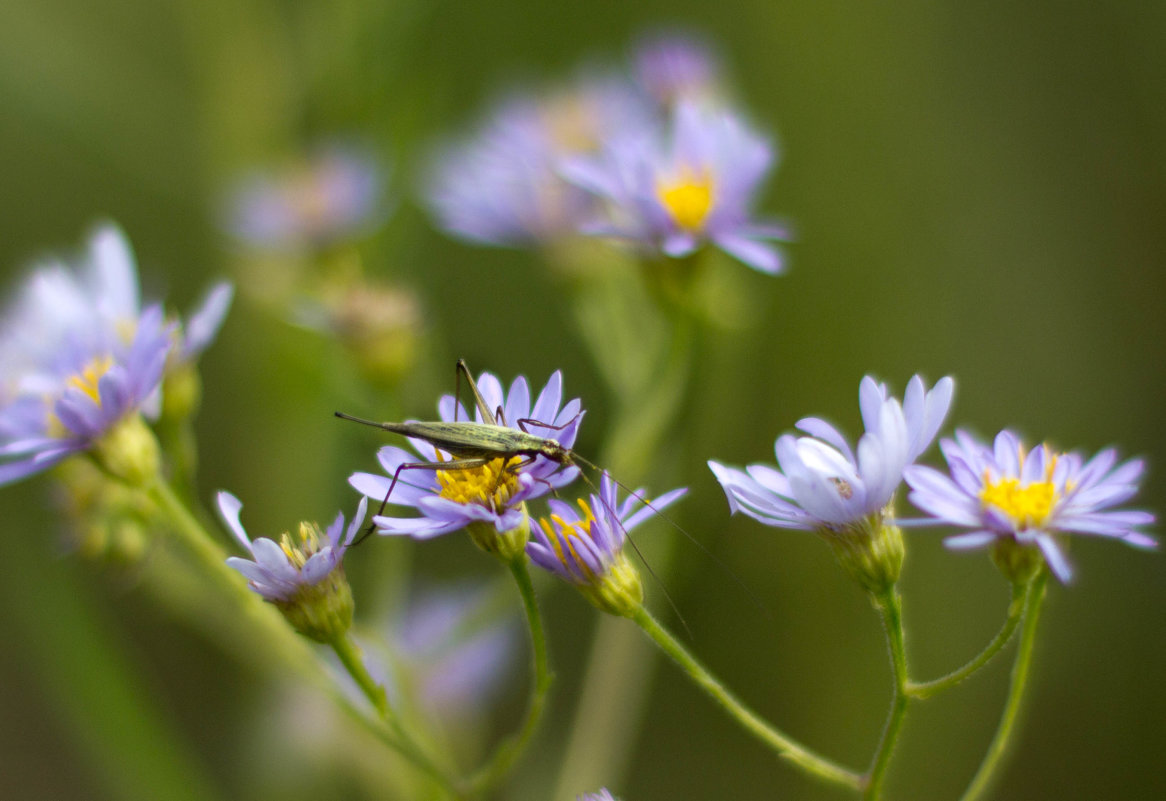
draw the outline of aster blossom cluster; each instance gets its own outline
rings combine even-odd
[[[35,268],[7,313],[0,337],[0,364],[5,369],[0,398],[0,483],[10,483],[49,468],[71,454],[91,449],[98,441],[136,413],[152,419],[160,412],[162,380],[169,369],[193,361],[213,339],[231,301],[230,285],[215,285],[185,325],[166,319],[160,304],[141,305],[134,259],[124,235],[112,225],[102,225],[91,237],[87,254],[72,266],[54,260]]]
[[[643,656],[608,628],[633,626],[778,763],[869,801],[881,801],[909,708],[966,680],[1016,645],[1001,721],[961,801],[981,801],[1006,747],[1031,670],[1042,602],[1074,578],[1072,539],[1088,535],[1155,549],[1154,514],[1136,506],[1148,460],[1027,445],[1012,428],[988,440],[949,425],[955,381],[912,376],[901,389],[867,374],[858,383],[858,437],[823,417],[790,415],[768,459],[741,466],[707,460],[730,510],[770,528],[809,532],[857,585],[886,634],[890,704],[870,756],[855,768],[803,744],[765,716],[783,704],[748,705],[655,616],[640,570],[671,591],[681,576],[640,552],[653,517],[661,517],[715,562],[712,536],[748,561],[759,554],[716,523],[690,533],[669,515],[688,488],[648,495],[639,479],[687,470],[700,435],[684,427],[741,411],[710,404],[735,395],[722,370],[710,357],[707,323],[723,324],[725,337],[748,327],[767,301],[743,288],[764,283],[729,260],[769,276],[784,272],[791,225],[757,211],[779,157],[775,140],[742,113],[718,54],[698,37],[668,32],[641,39],[621,64],[593,64],[561,81],[507,92],[470,133],[447,140],[421,172],[428,208],[445,232],[473,243],[538,249],[535,255],[570,272],[562,293],[614,415],[599,443],[580,436],[587,403],[566,393],[562,371],[500,377],[457,364],[457,388],[420,419],[378,423],[336,411],[336,416],[380,429],[345,431],[327,412],[357,404],[394,408],[409,403],[426,377],[409,375],[432,330],[421,288],[448,279],[447,297],[479,289],[452,272],[405,289],[381,269],[414,249],[412,236],[372,238],[388,215],[384,170],[373,149],[326,139],[288,169],[248,173],[229,195],[219,222],[249,301],[279,321],[246,341],[235,355],[280,392],[274,425],[283,441],[268,450],[237,436],[251,382],[235,381],[231,425],[194,427],[204,385],[196,363],[218,332],[233,299],[232,285],[219,283],[182,319],[141,297],[136,261],[124,234],[109,223],[96,228],[79,256],[37,264],[0,317],[0,487],[51,469],[52,488],[67,517],[74,555],[133,572],[134,586],[260,666],[304,678],[326,708],[274,719],[345,769],[344,784],[398,797],[485,799],[504,791],[557,799],[624,780],[601,771],[637,764],[614,751],[635,736]],[[904,583],[908,546],[934,533],[952,550],[990,555],[1011,596],[998,631],[937,677],[927,681],[910,665],[917,637]],[[251,480],[274,484],[279,505],[311,502],[323,480],[307,492],[276,463],[300,458],[331,475],[344,512],[252,537],[236,494],[200,492],[198,432],[220,447],[249,452],[227,463]],[[557,749],[536,740],[553,685],[550,652],[585,626],[548,631],[543,602],[566,585],[604,615],[582,675],[561,683],[580,690],[571,748]],[[513,292],[514,313],[484,291],[456,309],[483,334],[470,350],[567,349],[578,343],[535,328],[565,317]],[[364,103],[355,83],[324,104],[303,96],[304,132]],[[513,776],[522,756],[567,754],[552,794],[544,764],[527,792]],[[328,47],[304,62],[313,83],[334,88],[342,63],[375,65],[361,54],[334,60]],[[314,436],[370,438],[362,463],[331,471],[339,452]],[[443,576],[488,564],[501,578],[437,586],[420,577],[435,565]],[[375,33],[382,16],[353,7],[329,31]],[[502,687],[530,689],[522,716],[487,709]],[[314,348],[263,354],[287,321]],[[668,600],[677,618],[715,578],[712,569]],[[773,638],[766,622],[729,617],[724,636]],[[462,534],[494,559],[446,563]],[[969,559],[918,559],[919,567],[960,570]],[[356,614],[363,581],[374,582],[372,612]],[[576,801],[619,801],[606,788]],[[280,415],[294,405],[305,417],[295,426]],[[494,736],[509,717],[518,720],[510,737]],[[976,615],[994,601],[975,597]]]
[[[767,240],[787,240],[792,236],[786,223],[754,219],[751,210],[761,184],[775,162],[774,147],[751,129],[730,102],[722,84],[720,64],[708,48],[693,37],[660,36],[645,40],[632,57],[633,67],[626,73],[585,71],[574,83],[553,92],[518,94],[501,103],[477,134],[443,148],[435,158],[426,195],[442,226],[455,235],[482,243],[512,245],[547,244],[577,233],[621,241],[647,256],[685,257],[709,243],[762,272],[775,273],[782,269],[781,255]]]

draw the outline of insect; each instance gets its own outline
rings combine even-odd
[[[379,510],[373,518],[383,514],[403,471],[413,469],[441,471],[480,468],[497,459],[506,460],[503,470],[512,474],[541,456],[563,467],[585,468],[600,473],[600,468],[554,438],[540,437],[530,431],[532,427],[555,431],[566,429],[579,418],[580,412],[565,423],[558,425],[530,418],[516,419],[517,429],[506,426],[502,407],[490,410],[464,360],[459,359],[456,366],[455,420],[436,422],[377,422],[338,412],[334,416],[405,436],[422,440],[453,457],[446,461],[400,463],[396,468]],[[483,423],[456,420],[461,380],[465,377]],[[613,482],[640,501],[724,567],[720,560],[666,514],[656,508],[646,499],[613,478]],[[655,579],[655,574],[647,564],[633,539],[625,538]],[[688,628],[666,589],[664,595],[686,628]],[[586,474],[579,473],[600,499],[602,495]],[[363,541],[376,529],[374,521],[356,542]],[[618,522],[619,515],[609,507],[608,511]]]
[[[416,422],[376,422],[335,411],[337,417],[424,441],[454,458],[443,461],[402,463],[396,469],[377,515],[382,514],[403,471],[411,469],[448,470],[471,469],[481,467],[496,459],[521,459],[503,468],[510,473],[515,473],[541,456],[564,467],[581,466],[597,470],[596,466],[553,438],[538,437],[529,430],[534,427],[555,431],[564,429],[575,420],[556,425],[528,418],[516,420],[517,430],[506,425],[502,408],[490,410],[464,360],[459,359],[456,366],[457,387],[454,398],[460,397],[460,384],[463,376],[468,384],[483,422],[460,421]]]

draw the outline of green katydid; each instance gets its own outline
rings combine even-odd
[[[560,431],[571,423],[557,425],[526,418],[514,422],[520,427],[516,430],[497,420],[504,415],[500,406],[495,412],[489,408],[463,358],[456,364],[455,419],[460,402],[460,385],[463,375],[468,383],[483,422],[459,421],[409,422],[377,422],[338,412],[334,416],[405,436],[422,440],[454,457],[446,461],[401,463],[395,470],[390,485],[377,513],[382,514],[403,471],[408,469],[451,470],[472,469],[481,467],[496,459],[510,460],[517,457],[522,460],[504,467],[507,472],[514,473],[540,456],[565,467],[582,466],[595,470],[599,468],[553,438],[540,437],[530,433],[528,426]]]

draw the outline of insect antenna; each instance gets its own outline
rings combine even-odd
[[[739,575],[703,543],[691,534],[664,511],[657,508],[639,492],[634,490],[607,473],[610,480],[631,497],[636,498],[656,515],[662,518],[686,539],[700,550],[731,578],[744,593],[754,607],[760,610],[767,616],[771,616],[771,611],[758,596],[744,581]],[[605,473],[597,465],[571,451],[571,458],[580,464],[600,474]],[[594,488],[594,484],[580,471],[588,485]],[[643,559],[637,547],[636,554]],[[625,532],[630,542],[630,536]]]
[[[661,577],[656,572],[620,519],[618,512],[605,498],[603,493],[585,473],[580,468],[579,475],[593,492],[593,496],[599,499],[615,524],[623,532],[625,541],[630,544],[633,551],[664,596],[667,603],[690,638],[694,636],[692,631]],[[610,474],[599,470],[591,463],[581,459],[579,461],[590,468],[595,469],[602,475],[606,475],[619,487],[623,489],[659,514],[640,494],[628,490],[626,486],[612,478]]]

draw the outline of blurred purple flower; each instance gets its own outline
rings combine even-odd
[[[413,601],[394,627],[390,639],[399,661],[393,672],[400,675],[391,684],[396,687],[412,687],[422,702],[435,714],[446,716],[461,714],[486,703],[492,693],[496,692],[514,659],[520,631],[512,617],[502,618],[481,615],[480,608],[490,603],[487,589],[468,587],[432,588],[422,593]]]
[[[1146,462],[1137,458],[1118,464],[1115,449],[1105,449],[1086,462],[1078,452],[1059,454],[1043,444],[1027,452],[1015,434],[1005,429],[996,436],[993,447],[982,443],[965,431],[957,431],[954,439],[940,441],[951,477],[926,466],[912,466],[906,473],[912,503],[932,516],[934,522],[971,529],[969,533],[952,536],[945,541],[950,548],[962,549],[986,546],[1004,540],[1038,547],[1051,571],[1062,581],[1068,581],[1073,573],[1055,535],[1070,533],[1111,537],[1141,548],[1154,548],[1157,542],[1137,529],[1155,523],[1155,517],[1146,511],[1113,509],[1136,495]]]
[[[674,32],[658,32],[640,39],[633,53],[633,73],[639,86],[662,107],[669,108],[684,102],[698,103],[718,98],[722,93],[722,72],[721,65],[707,42],[693,35]]]
[[[521,246],[544,243],[574,234],[581,220],[594,211],[591,195],[564,180],[557,170],[562,159],[592,152],[614,131],[629,131],[650,124],[651,112],[632,85],[621,78],[587,71],[580,74],[571,85],[547,94],[516,93],[496,105],[474,133],[437,148],[424,190],[429,204],[440,225],[451,234],[470,241],[494,245]]]
[[[526,518],[522,503],[569,484],[578,474],[578,467],[565,467],[540,455],[528,462],[519,457],[493,459],[482,467],[444,470],[421,469],[403,470],[393,491],[390,504],[414,507],[422,516],[407,518],[374,516],[378,534],[407,535],[417,539],[425,539],[459,530],[473,523],[491,524],[497,532],[507,532],[521,526]],[[518,376],[506,393],[495,375],[483,372],[476,383],[489,409],[503,408],[506,425],[519,431],[518,420],[536,420],[562,429],[527,424],[530,432],[538,436],[551,436],[568,449],[573,445],[582,416],[580,400],[574,399],[562,406],[562,377],[556,370],[533,405],[526,377]],[[393,446],[384,446],[377,456],[387,475],[357,472],[348,481],[356,490],[378,502],[385,498],[397,469],[403,464],[419,462],[434,463],[442,460],[435,448],[423,440],[409,438],[415,453]],[[437,406],[441,421],[483,421],[477,411],[472,419],[461,405],[451,395],[444,395]]]
[[[389,210],[385,197],[386,171],[371,150],[349,144],[328,144],[320,147],[296,168],[281,171],[255,172],[241,179],[231,193],[226,208],[224,226],[237,239],[253,247],[275,249],[319,245],[369,232],[385,220]]]
[[[774,149],[728,109],[702,108],[687,102],[678,104],[666,130],[650,129],[612,133],[599,155],[566,160],[561,170],[566,178],[605,201],[603,215],[584,224],[584,233],[629,240],[645,249],[674,257],[686,257],[708,242],[759,271],[774,274],[784,269],[779,251],[763,240],[788,240],[792,235],[785,224],[752,220],[751,207],[760,184],[774,163]]]
[[[598,791],[593,793],[586,793],[577,797],[577,801],[618,801],[607,788],[603,788]]]
[[[151,418],[158,413],[160,397],[159,388],[168,359],[191,361],[212,340],[230,302],[230,285],[216,285],[185,328],[186,334],[176,339],[177,323],[167,323],[158,304],[141,309],[135,263],[126,238],[115,226],[100,225],[90,239],[88,253],[73,270],[55,260],[38,266],[27,279],[16,302],[6,310],[0,330],[0,368],[4,369],[0,392],[0,460],[0,484],[11,483],[52,466],[70,454],[86,450],[121,421],[139,411]]]

